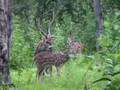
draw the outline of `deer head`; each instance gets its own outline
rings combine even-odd
[[[83,45],[77,42],[74,37],[69,37],[68,40],[69,53],[73,55],[78,54],[76,53],[81,53],[83,48]]]
[[[35,20],[35,24],[38,30],[41,32],[42,36],[42,41],[40,41],[36,49],[35,54],[39,52],[38,51],[42,50],[43,51],[52,51],[52,38],[53,38],[51,34],[52,25],[54,21],[54,12],[53,10],[53,14],[52,19],[51,17],[48,21],[48,28],[46,33],[45,31],[42,24],[44,24],[39,20],[41,19],[37,18]]]
[[[51,52],[52,50],[52,42],[51,38],[47,38],[43,37],[42,40],[43,41],[40,41],[36,48],[34,55],[36,55],[36,54],[44,51]]]

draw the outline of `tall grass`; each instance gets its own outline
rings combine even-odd
[[[61,76],[59,77],[56,76],[56,72],[54,67],[53,74],[53,75],[54,76],[50,77],[47,75],[45,76],[45,80],[42,82],[37,81],[35,77],[36,77],[36,68],[27,68],[23,70],[19,71],[17,71],[11,70],[11,75],[12,81],[15,85],[16,86],[16,90],[84,90],[85,87],[90,88],[92,88],[89,90],[101,90],[100,87],[101,89],[104,85],[103,83],[96,85],[93,87],[91,83],[97,78],[101,77],[103,73],[97,70],[101,68],[102,67],[95,67],[94,61],[92,59],[88,59],[84,57],[86,56],[81,55],[76,58],[77,59],[71,60],[67,63],[61,68]]]

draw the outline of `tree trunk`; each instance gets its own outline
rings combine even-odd
[[[103,31],[103,20],[101,7],[100,0],[93,0],[93,6],[96,19],[96,38],[98,39]],[[99,51],[99,45],[97,40],[96,43],[97,41],[96,46],[96,50]]]
[[[10,3],[11,5],[11,0],[0,0],[0,64],[2,76],[2,83],[5,84],[9,84],[10,82],[10,75],[8,62],[9,60],[10,45],[11,33],[11,10]]]

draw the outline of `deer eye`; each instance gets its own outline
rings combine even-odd
[[[45,43],[50,44],[52,43],[48,41]]]

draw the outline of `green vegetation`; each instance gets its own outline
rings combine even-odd
[[[120,90],[120,4],[120,0],[100,0],[102,9],[104,31],[97,38],[96,34],[97,33],[96,26],[97,26],[95,22],[96,18],[94,14],[93,5],[92,0],[14,0],[12,7],[13,11],[12,12],[13,17],[12,20],[12,30],[13,28],[12,35],[11,45],[10,52],[10,58],[9,62],[11,82],[14,84],[13,90]],[[45,80],[41,82],[36,80],[36,66],[33,60],[35,50],[37,45],[42,38],[42,36],[39,30],[37,30],[35,23],[35,19],[39,18],[43,27],[44,31],[47,31],[49,19],[52,17],[52,10],[56,11],[55,12],[55,20],[52,26],[51,32],[53,37],[53,52],[62,52],[66,50],[66,46],[67,38],[71,35],[75,37],[76,41],[84,45],[84,49],[81,54],[77,54],[76,58],[70,60],[65,64],[63,66],[61,70],[61,76],[57,78],[55,67],[53,67],[53,75],[51,78],[48,73],[45,76]],[[0,90],[7,90],[7,87],[4,85],[0,85]],[[99,44],[99,49],[97,52],[96,47]]]
[[[90,90],[102,90],[100,89],[109,90],[119,90],[120,88],[119,84],[120,80],[119,76],[120,72],[115,74],[115,72],[119,71],[120,69],[118,69],[120,65],[116,64],[115,66],[111,67],[109,66],[108,59],[104,60],[107,61],[101,64],[103,65],[97,66],[95,65],[99,62],[95,61],[98,59],[103,60],[102,58],[97,58],[100,56],[97,54],[94,56],[90,56],[80,55],[75,59],[70,61],[64,65],[61,71],[61,77],[57,78],[59,77],[56,76],[55,69],[52,77],[48,76],[50,75],[46,75],[45,80],[42,82],[36,81],[35,74],[36,69],[34,68],[29,68],[23,69],[19,71],[13,70],[11,70],[11,73],[12,79],[15,85],[17,90],[27,90],[25,89],[33,90],[34,87],[34,90]],[[111,73],[109,72],[111,68],[114,69],[114,73]],[[109,77],[111,81],[108,80]],[[120,55],[119,56],[120,58]],[[86,88],[88,89],[85,89]]]

